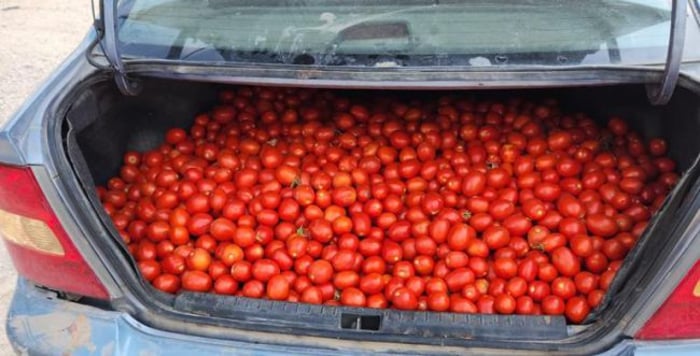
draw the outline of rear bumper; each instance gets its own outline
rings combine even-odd
[[[284,355],[295,354],[318,355],[329,355],[329,349],[303,349],[281,345],[257,344],[207,338],[161,331],[149,327],[139,322],[125,313],[105,310],[92,306],[75,303],[56,298],[54,293],[38,289],[20,277],[18,280],[6,322],[8,337],[17,353],[33,355],[188,355],[235,354]],[[339,355],[351,354],[334,350],[332,354]]]
[[[146,326],[125,313],[105,310],[92,306],[57,299],[54,293],[39,289],[19,277],[7,319],[7,335],[16,352],[24,354],[55,355],[67,354],[76,355],[91,355],[95,354],[110,355],[156,354],[180,355],[243,354],[278,355],[300,354],[313,355],[340,355],[359,354],[359,350],[337,350],[291,347],[287,345],[261,344],[207,338],[162,331]],[[642,342],[626,340],[607,351],[605,355],[628,355],[632,354],[645,355],[696,355],[700,347],[700,340],[669,341],[661,342]]]

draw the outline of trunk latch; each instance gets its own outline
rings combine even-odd
[[[682,58],[686,28],[686,21],[687,1],[683,0],[673,0],[670,28],[669,44],[667,50],[667,54],[662,81],[658,84],[651,84],[647,85],[647,95],[650,101],[654,105],[664,105],[668,103],[672,95],[679,77],[680,66],[682,62]]]
[[[114,77],[117,87],[124,95],[133,96],[138,95],[141,90],[140,82],[127,76],[124,65],[119,50],[117,42],[117,18],[118,14],[117,7],[117,0],[104,0],[102,9],[103,13],[102,17],[104,27],[102,38],[104,53],[114,73]]]

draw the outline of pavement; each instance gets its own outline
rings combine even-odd
[[[0,125],[5,121],[79,43],[87,32],[92,20],[91,5],[89,0],[62,0],[58,1],[34,0],[0,0]],[[5,318],[16,281],[16,274],[3,243],[0,244],[0,355],[13,355],[5,334]]]

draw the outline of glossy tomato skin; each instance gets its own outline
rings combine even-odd
[[[213,282],[211,278],[207,273],[200,271],[186,271],[182,276],[182,288],[189,291],[200,292],[207,292],[212,288]]]
[[[508,294],[504,293],[496,296],[494,303],[494,309],[500,314],[511,314],[515,312],[516,308],[516,301],[514,297]]]
[[[599,236],[608,237],[612,236],[617,233],[618,227],[614,219],[611,218],[602,214],[594,214],[586,216],[586,226],[589,231],[594,234]]]
[[[340,297],[340,302],[342,305],[356,307],[363,307],[367,304],[367,299],[364,293],[360,290],[356,288],[347,288],[342,290]]]
[[[162,274],[153,279],[153,284],[155,288],[167,293],[175,293],[179,291],[181,284],[180,278],[174,275],[170,274]]]
[[[469,245],[470,241],[476,238],[476,231],[470,226],[466,224],[456,224],[447,232],[447,242],[449,246],[452,250],[458,251],[465,250]]]
[[[487,183],[487,178],[485,174],[477,171],[474,171],[467,174],[463,179],[462,188],[462,192],[465,196],[469,197],[477,195],[483,192],[486,187]]]
[[[559,296],[549,295],[542,300],[542,310],[544,314],[551,315],[562,315],[565,310],[565,303]]]
[[[260,281],[265,282],[269,281],[272,277],[280,273],[280,268],[278,264],[274,261],[269,259],[261,259],[253,263],[251,271],[253,278]]]
[[[235,294],[238,290],[238,283],[232,276],[227,274],[224,274],[215,279],[214,284],[214,292],[217,294],[227,295],[231,295]]]
[[[323,260],[316,260],[309,266],[308,271],[308,276],[312,282],[317,285],[321,285],[328,282],[332,279],[333,273],[333,267],[330,262]]]
[[[565,277],[557,277],[552,281],[551,286],[551,290],[552,294],[560,297],[565,300],[567,300],[575,295],[577,290],[575,284],[572,279]]]
[[[274,300],[285,300],[289,297],[290,293],[290,284],[289,280],[282,275],[278,274],[270,278],[266,286],[266,295],[269,299]]]
[[[579,296],[570,298],[566,303],[565,310],[566,317],[569,321],[577,324],[582,322],[588,315],[590,311],[590,307],[586,298]]]
[[[560,273],[565,276],[572,277],[579,272],[581,267],[579,258],[568,248],[563,246],[555,249],[552,253],[552,262],[559,272]]]
[[[418,299],[413,292],[409,289],[405,287],[398,287],[392,294],[391,302],[397,309],[404,310],[415,310],[418,306]]]
[[[164,144],[148,152],[126,152],[120,172],[96,192],[144,279],[168,294],[184,290],[293,302],[439,312],[564,315],[570,323],[579,324],[604,297],[624,259],[679,178],[675,162],[667,156],[671,143],[659,137],[645,142],[622,117],[613,117],[602,127],[585,114],[569,115],[550,99],[537,102],[518,97],[500,102],[448,95],[437,99],[389,97],[374,101],[325,90],[242,87],[222,91],[219,104],[207,113],[196,116],[192,127],[167,129]]]
[[[493,267],[495,274],[501,278],[509,279],[517,275],[518,269],[517,263],[513,258],[502,257],[504,258],[499,258],[494,261]]]
[[[528,288],[528,294],[533,300],[538,302],[541,301],[550,294],[551,290],[548,283],[541,281],[535,281],[531,282]]]
[[[428,299],[427,301],[429,310],[439,312],[447,311],[450,307],[450,298],[448,294],[444,292],[437,292],[428,295]]]
[[[482,235],[482,239],[487,245],[490,249],[495,250],[507,246],[510,241],[510,235],[509,231],[505,228],[500,226],[492,226],[486,229]]]
[[[138,266],[142,276],[148,281],[152,281],[156,278],[161,274],[161,267],[156,260],[146,260],[138,263]]]

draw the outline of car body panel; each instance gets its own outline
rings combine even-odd
[[[54,292],[39,289],[20,277],[18,281],[6,323],[7,331],[15,351],[24,354],[60,355],[64,354],[79,355],[198,355],[226,354],[247,355],[287,355],[291,354],[308,355],[346,355],[366,353],[368,348],[339,347],[334,349],[323,347],[302,347],[283,344],[269,344],[201,337],[157,330],[138,321],[126,313],[106,310],[57,298]],[[700,340],[646,341],[642,342],[626,339],[600,355],[695,355],[700,348]],[[377,344],[376,354],[406,354]],[[461,349],[460,354],[484,354],[483,349]],[[430,354],[430,348],[412,354]]]
[[[33,354],[52,354],[68,352],[76,355],[102,353],[107,354],[134,354],[146,352],[177,355],[238,353],[247,354],[330,354],[363,353],[369,351],[398,353],[412,351],[423,354],[440,353],[489,353],[487,349],[473,348],[436,348],[422,345],[398,345],[327,339],[321,342],[316,339],[284,334],[260,337],[261,343],[254,341],[261,333],[233,330],[217,339],[210,334],[222,329],[194,323],[177,326],[177,332],[166,331],[179,321],[160,317],[156,311],[144,318],[143,306],[133,306],[125,301],[129,293],[104,260],[81,216],[78,206],[70,204],[60,187],[76,177],[63,177],[47,148],[52,139],[49,124],[59,113],[59,106],[76,86],[99,72],[104,78],[111,75],[91,65],[85,58],[98,36],[92,29],[76,50],[0,130],[0,162],[31,167],[49,202],[88,263],[110,292],[113,310],[106,310],[57,298],[55,293],[39,289],[20,277],[7,320],[8,335],[18,351]],[[425,88],[455,89],[480,88],[516,88],[538,86],[600,85],[622,83],[647,83],[659,81],[663,67],[593,67],[543,68],[515,71],[428,71],[412,71],[406,68],[382,68],[365,71],[357,69],[294,69],[289,66],[230,66],[218,68],[153,61],[135,61],[126,65],[129,73],[151,76],[243,84],[247,83],[295,86],[410,89]],[[700,349],[700,340],[682,341],[644,342],[626,339],[608,341],[612,346],[606,354],[652,354],[659,353],[690,354]],[[700,64],[687,63],[682,68],[681,84],[698,86],[700,82]],[[635,318],[637,322],[624,331],[630,336],[650,316]],[[671,289],[656,294],[655,303],[660,304]],[[159,321],[153,328],[140,320]],[[695,220],[693,230],[695,235],[700,224]],[[700,239],[694,238],[694,245],[685,248],[696,248]],[[682,274],[683,269],[677,269],[668,275]]]

